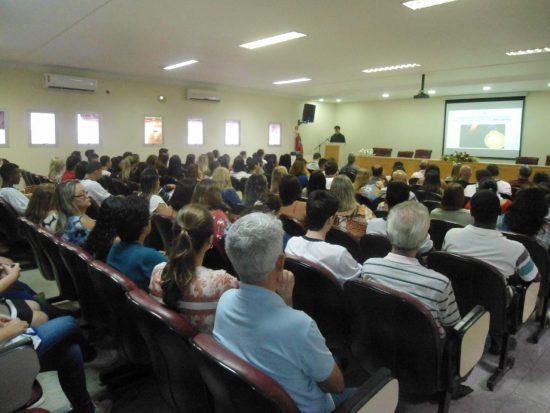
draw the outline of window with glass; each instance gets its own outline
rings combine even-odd
[[[56,134],[55,113],[45,112],[30,112],[30,145],[56,145]]]
[[[77,113],[77,144],[82,145],[98,145],[100,142],[100,119],[99,114],[95,113]]]
[[[240,121],[232,120],[226,120],[225,123],[225,145],[230,146],[238,146],[240,143]]]
[[[277,123],[273,122],[269,123],[268,130],[268,146],[280,146],[281,144],[281,123]]]
[[[188,130],[187,143],[190,145],[203,145],[204,141],[203,126],[203,119],[188,119]]]

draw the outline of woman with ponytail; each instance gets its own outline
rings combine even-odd
[[[196,204],[189,204],[178,212],[175,222],[182,229],[176,239],[170,255],[168,263],[158,264],[153,270],[149,287],[150,294],[163,302],[170,308],[181,313],[199,332],[210,333],[213,328],[215,312],[219,298],[227,289],[238,288],[238,280],[223,270],[211,270],[202,266],[205,254],[212,245],[214,237],[214,221],[211,213],[203,206]]]

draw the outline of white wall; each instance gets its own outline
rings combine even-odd
[[[97,153],[115,156],[128,150],[144,156],[158,152],[158,148],[143,146],[143,115],[163,116],[165,142],[164,146],[183,157],[189,153],[200,154],[217,148],[222,153],[228,153],[233,157],[244,149],[250,154],[261,147],[268,153],[282,154],[294,150],[294,127],[301,116],[303,102],[294,99],[238,92],[220,91],[221,103],[216,103],[188,101],[184,99],[185,87],[180,85],[119,79],[86,72],[81,75],[98,79],[99,85],[97,92],[91,93],[55,90],[48,90],[43,87],[43,71],[25,70],[0,67],[0,109],[7,110],[8,141],[9,147],[0,149],[0,156],[36,173],[47,173],[49,161],[53,156],[65,157],[76,148],[84,152],[88,147],[76,147],[76,112],[100,112],[102,119],[102,144],[95,148]],[[58,143],[56,147],[30,147],[28,143],[28,114],[31,109],[56,112],[57,135]],[[205,146],[186,146],[187,127],[186,120],[192,117],[204,118]],[[223,141],[225,120],[241,120],[241,146],[225,147]],[[282,123],[282,147],[267,147],[268,125],[271,121]],[[162,94],[166,96],[166,103],[158,102],[157,97]]]

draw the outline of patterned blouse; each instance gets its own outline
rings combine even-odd
[[[67,241],[79,246],[82,246],[85,242],[90,232],[81,222],[81,216],[68,216],[66,227],[61,237],[65,241]]]
[[[374,216],[372,211],[364,205],[358,205],[353,210],[337,212],[334,226],[339,229],[347,233],[357,240],[359,240],[366,233],[367,221],[371,220]]]
[[[237,279],[227,273],[223,270],[213,270],[200,266],[195,269],[195,279],[193,280],[186,293],[178,303],[177,309],[187,321],[200,332],[205,333],[211,333],[213,328],[216,308],[221,295],[227,290],[240,287]],[[149,288],[150,295],[162,302],[163,291],[161,285],[161,276],[166,263],[160,263],[153,269]]]

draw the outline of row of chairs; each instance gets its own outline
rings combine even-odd
[[[398,151],[397,157],[408,158],[429,159],[431,158],[432,150],[424,149],[417,149],[414,151]],[[393,150],[392,148],[373,147],[373,155],[376,156],[390,157]]]
[[[152,365],[163,397],[174,411],[205,411],[233,412],[264,410],[270,412],[298,412],[297,408],[286,392],[277,383],[257,369],[233,355],[207,335],[198,335],[192,326],[178,314],[165,307],[136,286],[129,278],[102,262],[94,259],[85,251],[50,234],[44,237],[44,230],[22,218],[21,223],[36,234],[30,237],[42,238],[41,249],[45,251],[46,261],[42,267],[57,266],[54,271],[56,280],[60,280],[60,274],[68,275],[73,284],[83,317],[87,324],[98,328],[106,328],[113,337],[119,352],[127,363],[139,366]],[[357,411],[357,406],[375,403],[377,407],[370,411],[394,412],[399,394],[397,383],[387,371],[380,371],[366,383],[352,401],[337,410],[338,412]],[[55,249],[60,259],[54,262],[47,258],[56,254]],[[378,403],[386,403],[389,399],[390,407],[384,404],[382,409]],[[390,398],[383,397],[384,393],[390,393]]]
[[[49,177],[33,173],[29,171],[25,170],[21,170],[21,174],[25,183],[26,187],[39,185],[43,183],[52,183],[52,182]]]

